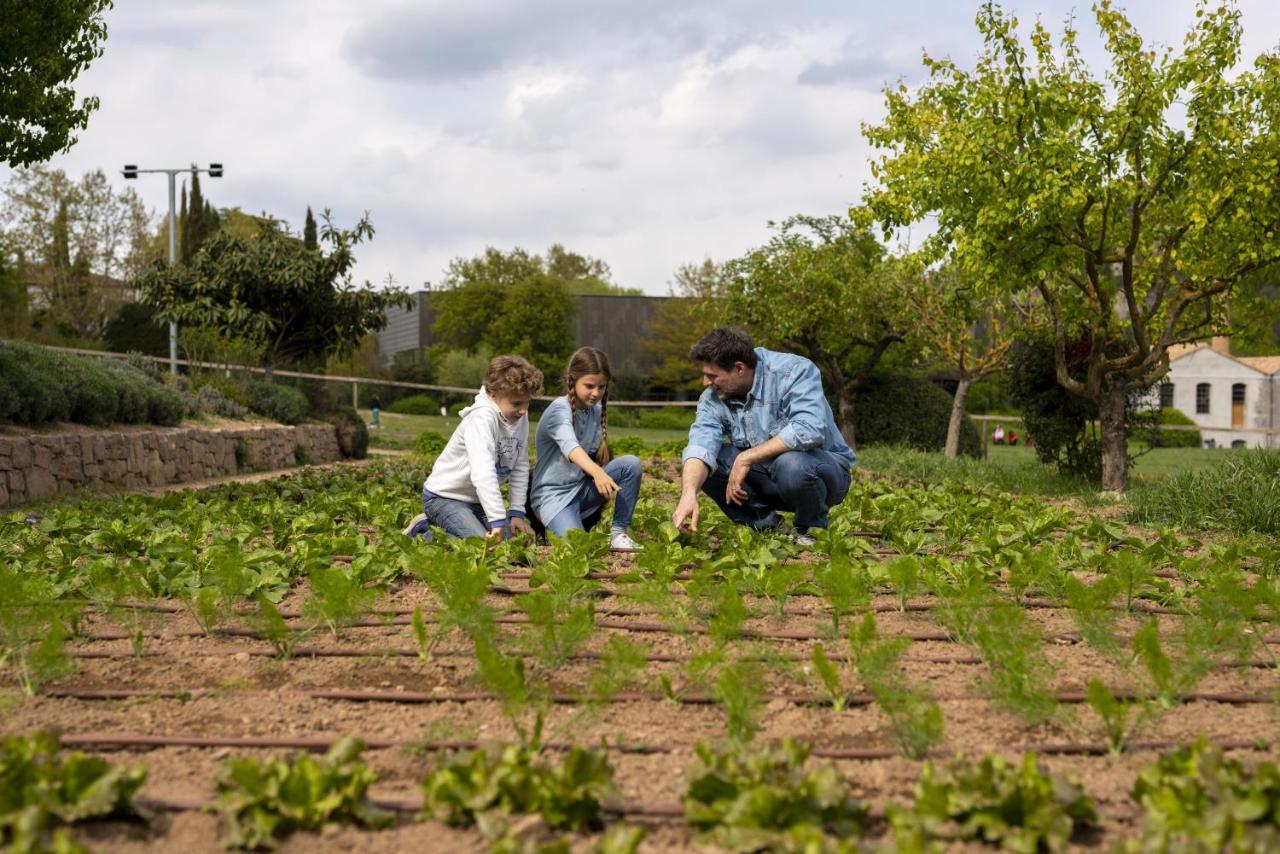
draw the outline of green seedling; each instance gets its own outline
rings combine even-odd
[[[726,716],[726,727],[729,738],[734,744],[745,745],[753,739],[759,727],[759,714],[763,707],[763,669],[754,662],[739,661],[721,666],[712,688],[712,694],[724,709]]]
[[[849,639],[854,666],[866,691],[871,694],[889,720],[894,740],[905,755],[911,758],[921,758],[942,738],[943,718],[938,704],[907,681],[899,666],[899,661],[910,641],[903,638],[882,639],[878,637],[874,615],[868,613],[851,633]]]
[[[843,686],[838,666],[829,660],[821,643],[815,646],[811,659],[814,671],[831,699],[833,708],[837,712],[844,710],[848,702],[849,691]]]
[[[294,631],[285,620],[278,609],[265,595],[260,593],[257,598],[258,609],[256,614],[251,616],[250,620],[256,630],[272,647],[278,657],[287,660],[292,658],[294,648],[304,635],[304,633]]]
[[[833,637],[841,636],[842,621],[846,617],[868,607],[871,594],[871,578],[865,567],[834,560],[827,565],[817,567],[814,571],[814,582],[831,611]]]
[[[1088,683],[1086,697],[1088,703],[1101,720],[1109,749],[1113,756],[1121,754],[1129,740],[1137,731],[1144,717],[1142,713],[1135,715],[1139,705],[1131,701],[1118,699],[1106,685],[1096,678],[1092,678]]]

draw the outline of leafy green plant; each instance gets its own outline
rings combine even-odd
[[[572,747],[559,764],[546,763],[540,752],[526,745],[506,745],[499,754],[477,751],[445,758],[421,782],[424,798],[423,816],[458,826],[477,826],[485,836],[493,840],[504,836],[513,816],[537,814],[554,830],[593,830],[603,826],[602,807],[619,797],[613,783],[613,771],[604,752]]]
[[[1135,717],[1134,712],[1140,705],[1132,701],[1120,699],[1102,682],[1096,678],[1091,678],[1087,686],[1086,699],[1088,704],[1098,716],[1102,723],[1108,746],[1112,755],[1119,755],[1124,749],[1129,740],[1139,727],[1145,716],[1145,709]]]
[[[275,848],[278,838],[298,830],[318,830],[332,822],[347,822],[373,828],[386,827],[394,821],[394,815],[372,806],[367,795],[368,788],[377,776],[359,757],[365,745],[359,739],[347,737],[335,742],[320,760],[304,754],[290,760],[238,758],[228,760],[218,776],[216,809],[224,814],[228,828],[227,847],[246,848]]]
[[[29,736],[7,736],[0,745],[0,842],[11,852],[77,851],[81,849],[69,840],[60,825],[111,815],[138,815],[132,799],[147,777],[145,767],[111,766],[103,759],[76,752],[64,757],[60,756],[61,744],[55,733],[43,731]]]
[[[836,712],[843,711],[847,704],[849,692],[842,683],[838,666],[828,658],[823,646],[820,642],[815,647],[811,656],[811,662],[815,672],[831,699],[833,708]]]
[[[1159,637],[1159,624],[1157,618],[1151,617],[1133,637],[1132,646],[1135,655],[1143,664],[1149,685],[1160,705],[1167,709],[1179,703],[1183,695],[1193,690],[1209,669],[1208,663],[1193,649],[1187,650],[1188,654],[1175,660],[1166,653]]]
[[[762,669],[758,663],[750,661],[738,661],[721,666],[712,689],[712,694],[724,709],[726,716],[726,728],[732,742],[741,745],[746,744],[752,740],[759,727],[758,718],[763,705]]]
[[[58,590],[44,573],[11,568],[7,562],[0,565],[0,663],[11,668],[25,693],[30,696],[44,683],[74,670],[74,664],[63,652],[68,636],[67,622],[77,613],[72,603],[61,600]]]
[[[534,590],[517,598],[518,607],[529,617],[530,629],[523,637],[525,651],[548,667],[559,667],[589,639],[594,630],[594,603],[590,601],[569,605],[547,591]]]
[[[1093,802],[1084,794],[1078,780],[1050,775],[1041,768],[1034,754],[1027,754],[1019,767],[1009,764],[1002,757],[988,755],[976,762],[956,759],[940,772],[927,761],[916,786],[915,800],[910,807],[891,806],[888,813],[893,828],[895,845],[901,850],[922,850],[926,841],[983,841],[1010,850],[1027,852],[1064,850],[1074,834],[1098,822]]]
[[[310,572],[310,593],[303,605],[303,611],[318,623],[327,626],[333,636],[338,637],[338,627],[353,624],[370,609],[379,594],[377,590],[366,588],[354,572],[338,567],[317,567]]]
[[[1141,838],[1128,844],[1129,851],[1239,851],[1262,852],[1280,849],[1280,765],[1266,761],[1251,769],[1201,740],[1166,755],[1141,771],[1131,791],[1132,798],[1144,809]]]
[[[279,658],[287,660],[291,658],[295,647],[305,634],[292,629],[283,617],[280,611],[265,594],[259,593],[257,597],[258,610],[250,616],[250,621],[258,633],[270,644]]]
[[[898,661],[910,642],[904,638],[879,639],[874,614],[867,614],[849,637],[854,665],[860,680],[889,720],[894,739],[905,755],[912,758],[920,758],[941,739],[943,727],[941,708],[923,692],[909,683],[901,672]]]
[[[815,851],[835,849],[840,841],[861,835],[869,816],[868,809],[853,800],[840,774],[829,764],[806,771],[810,746],[787,739],[777,745],[744,750],[733,747],[717,747],[704,742],[695,746],[699,762],[692,771],[690,785],[682,799],[686,819],[703,839],[732,850]]]
[[[833,560],[827,564],[814,568],[814,584],[825,600],[831,612],[833,636],[841,636],[841,623],[844,618],[868,606],[871,594],[871,578],[864,566],[856,566],[846,561]]]
[[[918,593],[921,587],[921,561],[912,552],[898,556],[892,559],[882,567],[883,577],[893,585],[899,601],[899,610],[905,613],[907,604],[910,598]]]

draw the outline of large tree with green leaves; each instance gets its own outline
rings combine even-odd
[[[798,216],[775,225],[776,235],[764,245],[727,264],[728,292],[727,319],[747,327],[759,344],[801,354],[816,362],[828,393],[835,395],[835,414],[845,440],[854,444],[854,400],[892,345],[907,339],[902,277],[910,272],[886,257],[883,248],[870,231],[855,225],[845,216]]]
[[[95,96],[78,100],[71,84],[101,54],[107,31],[103,15],[112,5],[111,0],[0,0],[0,161],[17,167],[42,162],[71,147],[76,140],[75,133],[87,127],[89,116],[100,104]]]
[[[576,311],[573,294],[611,289],[608,267],[603,262],[573,253],[555,244],[544,257],[516,248],[506,252],[489,246],[480,256],[454,259],[448,266],[442,290],[431,296],[435,317],[433,331],[437,344],[433,349],[436,360],[451,349],[466,352],[517,353],[528,358],[549,377],[558,377],[575,346],[572,327]]]
[[[870,141],[887,152],[873,163],[874,184],[864,194],[868,212],[889,230],[935,216],[937,225],[924,250],[933,258],[948,254],[979,286],[996,290],[1037,289],[1055,336],[1057,379],[1066,391],[1097,404],[1100,415],[1103,488],[1118,491],[1127,487],[1126,399],[1131,389],[1149,387],[1168,371],[1168,346],[1219,332],[1225,321],[1225,299],[1242,277],[1280,261],[1280,190],[1275,181],[1280,160],[1280,55],[1265,54],[1240,73],[1240,16],[1233,7],[1201,3],[1181,51],[1149,47],[1112,3],[1102,0],[1092,8],[1111,65],[1101,79],[1085,63],[1074,26],[1068,23],[1056,45],[1045,26],[1033,26],[1028,49],[1018,34],[1017,21],[989,3],[976,16],[985,46],[972,70],[926,56],[930,80],[914,91],[902,86],[886,92],[887,114],[882,124],[863,128]],[[1082,374],[1069,371],[1068,346],[1087,339]]]
[[[157,307],[159,318],[217,330],[226,339],[238,339],[263,352],[263,365],[269,373],[286,362],[316,368],[328,358],[346,358],[367,334],[386,327],[386,309],[392,306],[410,307],[409,296],[401,289],[374,290],[368,282],[357,288],[350,279],[357,245],[373,236],[373,228],[365,217],[350,231],[334,227],[326,210],[320,236],[322,251],[311,250],[272,219],[259,220],[257,233],[248,237],[223,230],[206,241],[188,267],[160,265],[138,280],[146,302]]]

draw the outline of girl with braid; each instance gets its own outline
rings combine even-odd
[[[571,356],[564,377],[566,394],[552,402],[542,414],[535,436],[536,462],[532,478],[530,500],[533,511],[551,533],[562,537],[570,530],[583,530],[594,525],[608,500],[615,500],[609,545],[612,551],[631,552],[640,550],[628,531],[640,489],[642,466],[634,455],[613,459],[607,443],[607,399],[611,373],[607,356],[597,348],[582,347]]]

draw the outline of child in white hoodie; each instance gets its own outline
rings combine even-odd
[[[434,465],[422,491],[423,513],[416,516],[405,530],[405,535],[430,539],[429,526],[440,527],[452,536],[497,538],[514,533],[532,532],[524,513],[529,480],[528,432],[528,410],[531,399],[542,390],[543,378],[541,372],[520,356],[497,356],[489,363],[483,384],[472,405],[461,411],[462,420]],[[509,507],[504,505],[500,484],[509,479]]]

